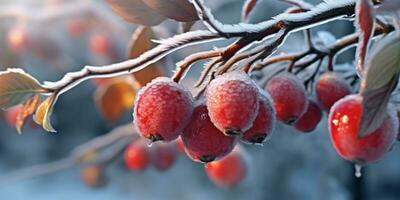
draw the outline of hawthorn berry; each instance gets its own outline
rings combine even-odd
[[[251,128],[252,124],[257,116],[258,106],[259,106],[258,99],[258,90],[256,85],[244,71],[234,71],[219,76],[210,83],[206,92],[206,103],[209,114],[211,120],[218,129],[227,135],[239,135]]]
[[[73,19],[68,20],[66,24],[66,29],[69,35],[76,37],[81,35],[87,31],[88,29],[89,21],[83,18],[71,18]]]
[[[108,35],[103,33],[99,33],[92,36],[89,41],[89,45],[90,49],[94,54],[103,56],[108,55],[112,52],[112,43]]]
[[[320,76],[316,83],[315,88],[315,93],[318,101],[320,105],[325,111],[329,111],[333,104],[340,99],[350,94],[351,94],[351,88],[349,84],[338,74],[334,72],[327,72]]]
[[[248,172],[248,168],[244,153],[242,149],[236,148],[232,152],[220,160],[215,161],[205,164],[205,170],[210,179],[218,185],[224,187],[230,187],[234,186],[238,184],[245,179]]]
[[[304,85],[300,79],[296,76],[290,73],[283,73],[278,75],[271,78],[266,84],[265,89],[271,96],[273,100],[277,119],[287,124],[292,124],[296,122],[306,111],[308,104],[307,94]]]
[[[150,163],[151,159],[150,151],[149,150],[147,146],[143,140],[138,140],[128,145],[124,153],[124,161],[127,168],[131,170],[137,171],[141,171],[147,168]]]
[[[164,171],[170,168],[175,163],[177,156],[177,152],[175,146],[169,143],[156,143],[158,144],[154,144],[154,146],[151,150],[151,160],[154,167],[160,171]]]
[[[107,182],[105,176],[104,172],[104,168],[102,165],[94,164],[92,165],[90,165],[84,166],[81,172],[81,178],[84,183],[88,186],[93,188],[97,188],[105,186],[106,182]]]
[[[13,50],[17,52],[18,52],[28,47],[29,39],[27,31],[25,28],[21,27],[17,26],[19,27],[15,27],[8,31],[7,38],[8,47]]]
[[[298,130],[304,132],[310,132],[314,130],[322,119],[322,111],[318,104],[313,100],[309,99],[309,102],[308,107],[305,113],[295,122],[294,127]]]
[[[397,137],[398,127],[398,120],[396,115],[392,110],[388,109],[388,113],[380,127],[368,135],[364,136],[359,136],[359,131],[362,112],[362,96],[358,94],[353,95],[349,95],[336,102],[330,110],[328,122],[331,140],[338,154],[345,159],[360,165],[377,160],[385,154],[391,147]]]
[[[232,136],[226,136],[211,122],[206,105],[203,103],[201,103],[197,106],[196,106],[193,112],[191,120],[187,126],[184,130],[181,136],[183,142],[185,147],[186,152],[191,159],[195,161],[207,163],[226,155],[232,151],[237,141],[236,137]]]
[[[159,140],[166,141],[171,141],[176,139],[180,134],[189,121],[193,110],[193,99],[190,93],[180,85],[168,78],[160,77],[155,79],[140,90],[137,95],[134,110],[134,122],[142,136],[149,139],[154,142]]]
[[[267,140],[272,134],[276,120],[274,106],[273,107],[273,102],[270,95],[264,91],[260,89],[259,102],[259,107],[258,114],[251,128],[242,135],[241,139],[246,142],[254,144],[261,144]]]

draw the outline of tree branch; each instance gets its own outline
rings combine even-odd
[[[0,185],[7,184],[11,181],[17,181],[21,180],[35,177],[60,171],[74,166],[75,165],[101,163],[107,163],[120,154],[121,150],[123,150],[127,144],[136,138],[137,134],[134,127],[133,123],[131,123],[126,125],[118,127],[103,136],[98,137],[73,149],[69,156],[65,158],[48,163],[32,166],[13,171],[13,172],[0,176]],[[94,156],[94,158],[88,159],[88,156],[96,152],[103,150],[109,146],[110,150],[99,155]]]

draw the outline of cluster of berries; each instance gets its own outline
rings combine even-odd
[[[178,143],[187,155],[194,161],[206,163],[206,170],[213,180],[220,175],[214,170],[223,168],[218,163],[231,163],[229,156],[239,140],[253,144],[263,144],[271,135],[277,120],[289,125],[302,132],[312,132],[322,119],[323,111],[329,112],[328,123],[332,142],[336,150],[343,158],[360,165],[377,160],[391,148],[398,134],[398,116],[392,112],[388,112],[387,118],[377,130],[365,137],[360,137],[358,132],[361,119],[362,107],[362,96],[358,94],[351,94],[351,87],[340,75],[334,72],[327,72],[320,76],[315,85],[315,91],[316,101],[309,97],[302,81],[293,74],[285,72],[272,77],[266,84],[264,89],[260,88],[247,74],[241,71],[233,71],[219,76],[210,82],[203,97],[195,101],[189,91],[179,84],[168,78],[163,77],[155,79],[139,91],[134,108],[134,122],[140,134],[152,142],[160,141],[167,142],[173,141],[180,137]],[[238,178],[234,180],[241,180],[244,178]]]

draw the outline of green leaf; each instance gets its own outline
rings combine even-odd
[[[11,107],[22,103],[34,94],[41,93],[45,93],[46,91],[39,83],[36,79],[22,70],[23,69],[14,68],[12,69],[7,69],[7,71],[0,72],[0,108],[7,109]]]
[[[49,96],[46,100],[41,103],[37,109],[35,114],[34,117],[34,121],[38,124],[42,126],[46,131],[51,132],[56,132],[56,131],[51,124],[51,116],[53,111],[54,105],[57,100],[58,96],[57,94],[52,94],[54,95]]]
[[[387,36],[381,40],[376,42],[375,46],[372,48],[372,52],[367,61],[367,65],[365,77],[362,81],[360,93],[363,97],[363,103],[362,107],[363,109],[359,133],[360,136],[367,136],[381,126],[387,114],[387,108],[391,94],[397,84],[400,71],[400,38],[394,34],[393,35]]]

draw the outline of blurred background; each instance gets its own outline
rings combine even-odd
[[[396,146],[381,160],[364,168],[361,179],[354,178],[354,166],[340,158],[332,147],[327,130],[326,114],[316,130],[308,134],[301,133],[288,126],[278,123],[272,137],[263,147],[259,146],[244,145],[248,167],[248,173],[246,179],[236,187],[230,188],[219,187],[208,178],[203,165],[192,161],[182,154],[178,154],[178,158],[171,168],[161,172],[151,167],[142,172],[132,172],[125,169],[122,157],[115,160],[105,171],[107,182],[106,186],[96,188],[90,187],[81,180],[82,167],[78,166],[32,178],[15,181],[6,179],[7,175],[19,169],[64,158],[77,146],[97,136],[105,134],[117,126],[131,122],[131,110],[124,112],[121,117],[111,120],[107,119],[99,108],[97,90],[101,86],[97,81],[89,80],[79,85],[62,96],[56,105],[53,117],[53,124],[59,132],[50,134],[28,121],[21,136],[14,130],[11,113],[2,112],[0,124],[0,199],[24,200],[29,199],[47,200],[94,199],[98,200],[115,199],[185,199],[189,200],[212,199],[260,199],[304,200],[317,199],[345,200],[350,199],[392,200],[400,199],[400,164],[399,151]],[[131,36],[138,26],[126,22],[115,14],[105,1],[75,0],[0,0],[0,66],[2,71],[9,67],[20,67],[42,81],[54,81],[60,79],[66,72],[78,70],[86,65],[104,65],[128,59],[128,47]],[[242,0],[205,0],[206,4],[211,8],[217,19],[225,23],[238,23],[241,17]],[[160,72],[170,76],[175,63],[192,53],[213,47],[222,47],[233,41],[223,41],[186,48],[169,55],[159,63]],[[289,5],[273,0],[260,1],[248,20],[253,23],[269,19],[285,10]],[[329,31],[337,38],[355,31],[352,22],[339,21],[314,28],[311,33],[316,36],[322,31]],[[179,24],[172,20],[167,20],[153,28],[155,38],[165,38],[180,33]],[[290,36],[286,43],[279,51],[297,51],[305,49],[303,33],[297,33]],[[184,84],[190,87],[196,80],[202,69],[201,63],[195,65],[184,80]],[[340,56],[337,61],[343,64],[352,65],[353,51],[348,51]],[[205,28],[200,22],[196,22],[192,30]],[[318,0],[307,2],[317,4]]]

